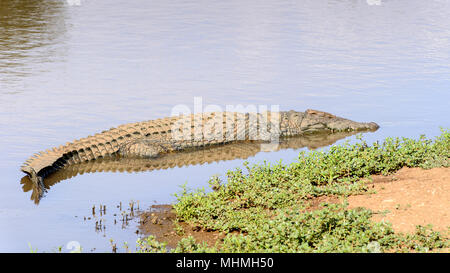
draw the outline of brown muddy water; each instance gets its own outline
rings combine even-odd
[[[0,202],[0,252],[29,252],[30,248],[48,252],[56,251],[61,246],[64,252],[80,243],[84,251],[111,251],[110,238],[120,247],[127,241],[132,249],[139,234],[134,233],[139,223],[131,221],[125,226],[117,222],[123,217],[119,205],[138,201],[141,209],[157,204],[166,204],[175,201],[173,194],[180,191],[179,186],[186,183],[189,188],[207,187],[208,178],[241,166],[244,160],[252,162],[294,162],[300,150],[356,140],[355,136],[345,136],[330,142],[289,146],[274,152],[262,152],[251,147],[235,147],[246,156],[233,157],[228,150],[209,154],[217,157],[211,159],[205,154],[193,156],[195,162],[188,163],[186,158],[172,158],[170,162],[154,162],[148,167],[146,162],[108,162],[81,166],[55,177],[46,196],[37,204],[30,186],[19,170],[21,164],[33,153],[102,131],[121,124],[169,116],[174,106],[184,104],[193,109],[194,97],[201,97],[204,105],[217,105],[225,109],[225,105],[279,105],[280,109],[304,111],[309,108],[321,110],[358,121],[375,121],[382,127],[377,131],[363,135],[370,142],[392,136],[417,137],[422,134],[432,137],[440,134],[439,126],[450,127],[450,0],[422,0],[274,1],[169,1],[120,0],[40,1],[1,0],[0,5],[0,165],[2,188]],[[106,214],[99,215],[99,205],[106,206]],[[93,205],[97,208],[96,218],[92,218]]]

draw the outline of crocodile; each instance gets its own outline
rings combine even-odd
[[[276,141],[280,138],[312,134],[321,132],[364,131],[376,131],[379,127],[375,122],[356,122],[321,111],[308,109],[304,112],[288,111],[257,113],[223,112],[199,113],[188,115],[181,115],[146,121],[126,124],[53,148],[33,155],[22,165],[21,170],[29,176],[32,181],[44,190],[44,178],[53,173],[67,166],[104,158],[118,156],[124,158],[156,158],[170,153],[186,151],[239,142],[259,142]]]
[[[125,158],[117,154],[113,156],[101,158],[76,164],[68,165],[51,174],[44,179],[44,186],[46,190],[58,183],[86,173],[117,172],[126,172],[130,173],[179,168],[190,165],[200,165],[223,161],[239,159],[244,160],[257,154],[262,151],[277,151],[287,149],[292,149],[296,150],[305,147],[311,150],[330,145],[337,141],[358,133],[359,131],[351,131],[349,132],[338,132],[331,134],[326,132],[286,138],[282,139],[280,143],[266,147],[257,142],[241,142],[231,143],[226,145],[212,146],[201,149],[171,153],[149,160],[145,158]],[[38,205],[43,195],[42,188],[33,183],[29,176],[25,175],[21,180],[22,188],[24,192],[31,191],[31,200]]]

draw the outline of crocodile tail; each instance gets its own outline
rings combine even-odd
[[[83,162],[88,161],[102,157],[110,156],[116,153],[119,149],[120,145],[131,140],[141,136],[140,127],[140,123],[134,123],[120,126],[98,134],[70,142],[55,148],[37,153],[32,156],[22,165],[21,170],[29,176],[32,180],[37,179],[34,183],[39,183],[39,179],[43,179],[52,173],[68,165],[77,164]]]
[[[64,149],[61,147],[50,150],[43,151],[35,154],[32,156],[22,165],[21,170],[28,175],[33,182],[37,185],[43,186],[43,180],[46,176],[55,171],[59,169],[65,165],[64,154]]]

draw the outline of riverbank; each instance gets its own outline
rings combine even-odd
[[[448,252],[449,246],[448,229],[450,225],[449,196],[450,132],[443,130],[442,134],[433,140],[422,137],[416,140],[387,138],[383,143],[375,143],[370,146],[363,140],[353,145],[347,144],[334,146],[327,152],[314,151],[300,154],[297,162],[287,165],[281,163],[274,165],[264,164],[244,167],[227,173],[227,182],[211,177],[210,184],[214,191],[206,193],[204,189],[192,191],[185,188],[177,196],[177,202],[172,206],[154,206],[151,211],[141,214],[141,232],[153,235],[138,242],[139,251],[148,252],[160,251],[195,252],[429,252]],[[433,223],[433,228],[426,226]]]

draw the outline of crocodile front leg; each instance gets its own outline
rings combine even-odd
[[[157,140],[140,139],[126,143],[121,146],[119,150],[119,154],[124,157],[133,157],[152,158],[156,158],[161,154],[169,151],[169,147],[163,143]]]

